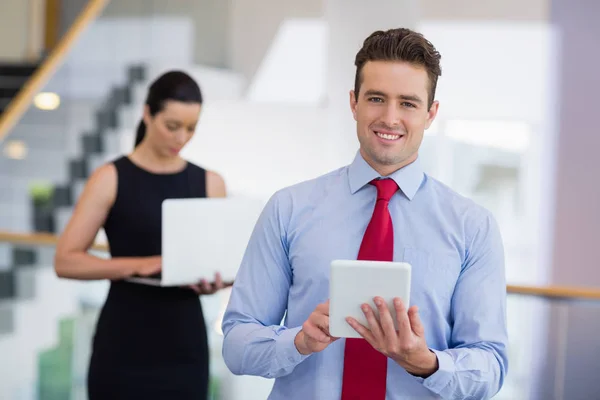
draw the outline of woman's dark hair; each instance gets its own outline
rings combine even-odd
[[[202,104],[203,100],[201,91],[194,79],[184,72],[180,71],[169,71],[157,78],[150,86],[145,103],[149,109],[150,115],[154,115],[161,111],[168,100],[178,101],[188,103],[197,103]],[[142,118],[138,126],[135,141],[135,148],[142,142],[146,132],[146,126]]]

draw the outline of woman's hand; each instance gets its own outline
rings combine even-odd
[[[188,286],[191,288],[199,295],[208,295],[213,294],[222,289],[233,285],[233,282],[223,282],[222,278],[220,273],[216,273],[214,282],[209,283],[206,279],[202,279],[198,284]]]
[[[135,269],[133,275],[136,276],[150,276],[160,272],[162,267],[162,256],[151,256],[149,257],[143,257],[130,260],[134,265]]]

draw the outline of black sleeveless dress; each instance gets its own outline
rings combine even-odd
[[[112,281],[108,295],[97,323],[88,375],[88,395],[90,400],[151,399],[205,400],[208,395],[209,365],[209,353],[206,327],[198,295],[192,289],[157,287],[123,281]],[[140,257],[161,255],[161,205],[164,199],[173,198],[206,197],[206,171],[190,162],[182,172],[167,174],[155,174],[138,167],[127,157],[122,157],[114,161],[118,175],[117,193],[115,203],[110,211],[104,226],[112,257]]]

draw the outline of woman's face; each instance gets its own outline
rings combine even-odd
[[[147,105],[144,110],[144,121],[146,125],[146,133],[152,146],[157,153],[166,158],[177,156],[182,149],[192,137],[195,131],[201,109],[201,104],[197,103],[188,103],[171,100],[165,102],[162,110],[152,116]]]

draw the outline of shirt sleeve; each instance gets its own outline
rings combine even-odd
[[[301,327],[287,328],[281,324],[287,307],[288,294],[292,280],[292,273],[289,261],[286,234],[286,226],[291,216],[291,201],[278,191],[269,201],[260,216],[254,229],[233,286],[229,303],[223,318],[222,329],[224,334],[223,355],[227,367],[236,375],[253,375],[268,378],[277,378],[291,373],[296,366],[307,357],[300,354],[294,344],[294,340]]]
[[[451,306],[453,325],[449,349],[442,351],[431,349],[438,356],[439,370],[422,382],[426,387],[444,399],[488,399],[494,396],[501,388],[508,369],[507,350],[506,305],[506,285],[503,244],[496,222],[489,213],[480,224],[467,247],[466,259],[455,288]]]

